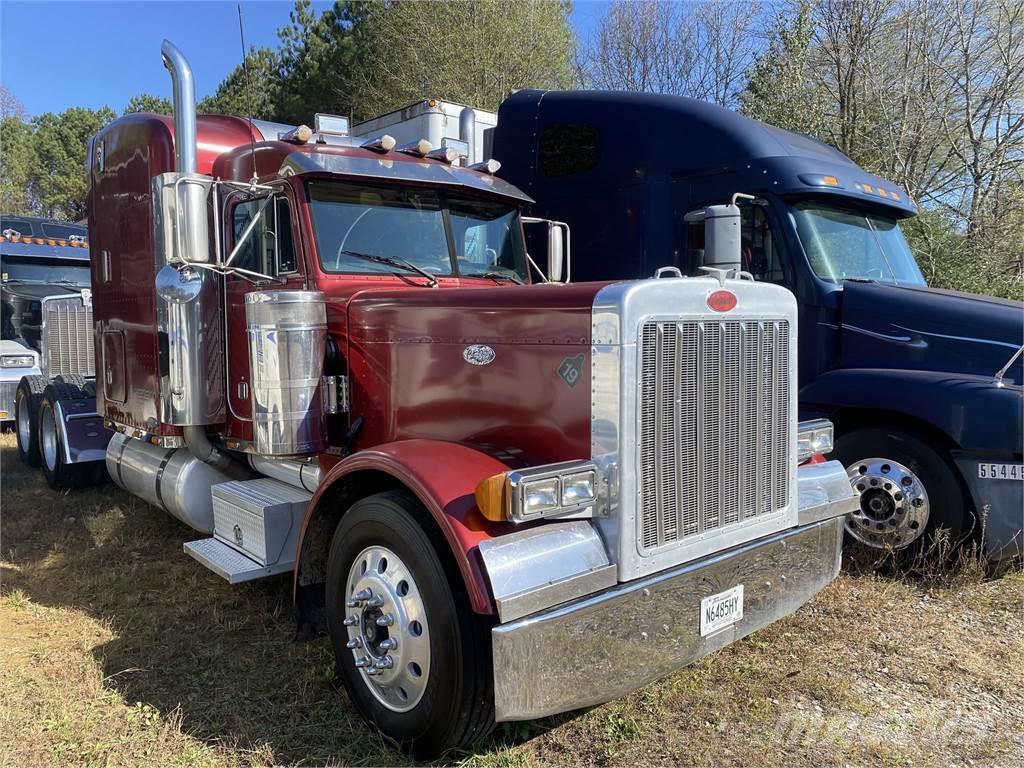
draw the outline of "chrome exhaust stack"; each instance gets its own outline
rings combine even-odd
[[[463,142],[467,145],[467,164],[471,164],[475,162],[475,125],[476,115],[474,110],[470,107],[464,107],[459,114],[459,140]]]
[[[165,39],[161,46],[162,59],[171,76],[173,92],[173,115],[175,130],[175,146],[176,168],[179,173],[190,174],[196,172],[197,166],[196,156],[197,146],[196,107],[194,77],[190,66],[181,51],[172,43]]]
[[[198,173],[198,142],[194,74],[186,58],[174,44],[164,39],[161,50],[163,64],[172,76],[175,170],[153,177],[154,246],[158,267],[156,279],[158,331],[161,339],[160,394],[162,422],[183,428],[183,439],[194,457],[224,472],[232,466],[232,459],[212,445],[203,426],[221,423],[225,417],[224,347],[222,325],[219,276],[209,269],[212,242],[210,201],[214,178]]]

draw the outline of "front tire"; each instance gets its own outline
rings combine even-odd
[[[838,437],[834,455],[846,468],[855,492],[860,497],[860,508],[847,521],[846,530],[851,537],[872,548],[883,550],[905,550],[910,556],[943,548],[947,553],[962,544],[971,531],[969,502],[949,461],[915,434],[893,429],[872,428],[852,431]],[[944,530],[949,542],[940,546],[940,530]]]
[[[15,421],[16,441],[20,460],[28,466],[35,468],[40,467],[38,416],[42,395],[46,386],[46,379],[39,375],[24,376],[17,386],[15,401]]]
[[[344,515],[335,532],[329,554],[326,593],[326,616],[336,660],[337,673],[362,717],[419,759],[434,757],[453,749],[466,749],[494,728],[493,686],[488,623],[471,610],[462,579],[443,541],[432,529],[428,514],[414,497],[404,491],[390,491],[361,499]]]

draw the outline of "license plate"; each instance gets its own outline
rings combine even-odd
[[[1018,480],[1024,479],[1024,464],[1009,464],[981,463],[978,467],[978,477],[982,479],[995,479]]]
[[[743,585],[741,584],[726,591],[702,599],[700,609],[700,636],[705,636],[738,622],[743,616]]]

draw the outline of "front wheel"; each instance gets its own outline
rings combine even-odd
[[[336,670],[357,709],[365,719],[412,754],[421,758],[434,757],[452,749],[465,749],[494,728],[494,704],[488,624],[472,613],[462,580],[441,538],[428,535],[429,514],[415,498],[404,492],[390,491],[359,500],[343,517],[333,537],[328,563],[326,594],[326,615],[336,659]]]
[[[947,538],[946,549],[956,548],[970,532],[968,502],[950,462],[916,435],[898,430],[872,428],[852,431],[838,437],[834,457],[843,462],[861,506],[847,521],[846,530],[851,537],[873,548],[891,550],[906,550],[913,554],[939,546],[941,530]]]

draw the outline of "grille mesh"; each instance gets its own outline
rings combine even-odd
[[[639,545],[645,551],[777,511],[786,506],[789,498],[789,323],[784,320],[733,320],[729,321],[648,321],[641,328],[640,415],[640,489],[641,499]]]
[[[79,298],[50,300],[43,303],[45,329],[45,350],[48,376],[79,374],[86,376],[94,376],[94,350],[93,317],[91,308],[85,308]]]

